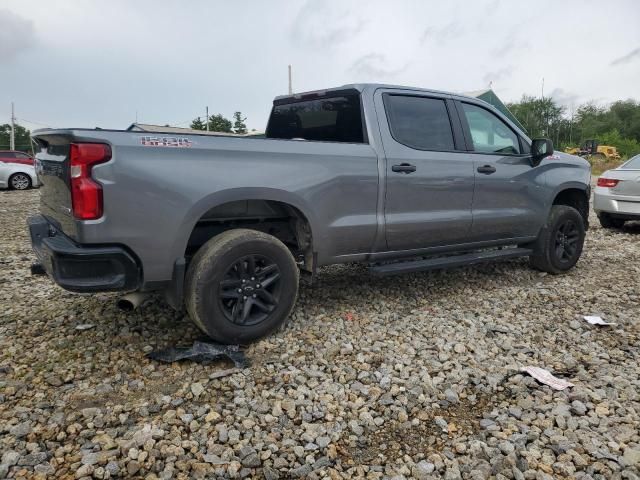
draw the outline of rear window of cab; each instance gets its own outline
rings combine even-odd
[[[266,133],[266,138],[285,139],[301,139],[315,141],[354,143],[364,143],[364,131],[362,117],[362,112],[359,93],[341,95],[299,100],[274,105],[269,121]]]

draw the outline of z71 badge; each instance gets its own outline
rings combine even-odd
[[[192,142],[188,138],[174,137],[146,136],[142,136],[141,139],[141,144],[144,146],[165,147],[180,148],[189,148],[192,146]]]

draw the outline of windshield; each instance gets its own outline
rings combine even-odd
[[[635,156],[630,159],[625,163],[618,168],[623,169],[640,170],[640,154]]]

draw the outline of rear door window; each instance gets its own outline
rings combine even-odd
[[[462,103],[463,111],[468,124],[473,144],[473,148],[477,152],[500,154],[521,154],[518,137],[510,127],[498,117],[490,111],[478,106],[466,103]]]
[[[359,143],[364,143],[364,134],[359,93],[338,96],[299,101],[274,105],[266,132],[267,138],[291,139],[302,139],[316,141]]]
[[[402,95],[388,94],[383,97],[390,130],[394,139],[398,142],[412,148],[420,150],[447,151],[455,150],[453,132],[445,100],[436,98]]]

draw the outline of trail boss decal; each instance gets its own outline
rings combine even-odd
[[[140,137],[141,143],[144,146],[164,147],[177,148],[189,148],[192,146],[192,142],[188,138],[174,137],[144,136]]]

